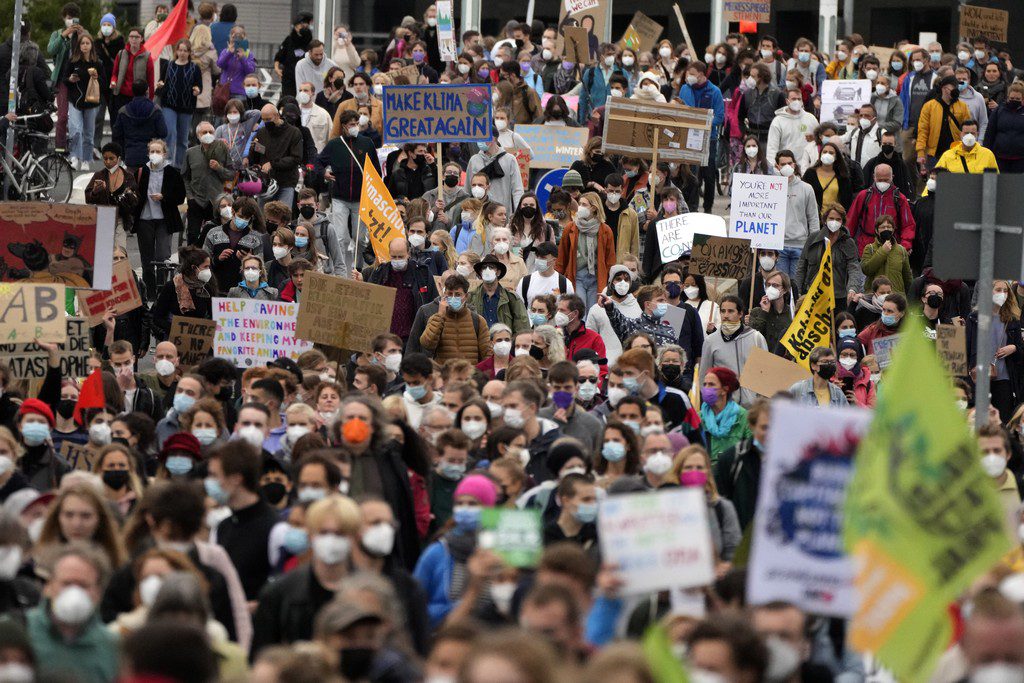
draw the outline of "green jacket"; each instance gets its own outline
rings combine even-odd
[[[61,28],[52,32],[48,43],[47,50],[50,55],[53,59],[53,67],[51,75],[51,83],[55,87],[64,79],[64,68],[70,58],[71,48],[71,38],[66,38],[62,34],[65,29]]]
[[[881,248],[878,239],[866,246],[862,255],[861,268],[866,278],[865,282],[870,283],[876,277],[882,275],[891,280],[893,291],[905,294],[913,279],[909,263],[909,257],[905,248],[898,244],[887,253]]]
[[[111,683],[116,679],[119,668],[119,638],[104,626],[97,611],[79,637],[72,641],[65,641],[57,631],[49,615],[49,601],[45,600],[26,613],[26,628],[36,659],[40,664],[40,671],[45,674],[71,674],[74,679],[86,683]]]
[[[512,331],[513,340],[518,333],[529,331],[530,326],[525,305],[520,299],[505,288],[499,285],[498,291],[499,299],[497,310],[498,322],[507,325]],[[468,303],[470,308],[479,315],[484,316],[484,289],[482,285],[470,292]]]
[[[766,312],[756,303],[750,314],[750,327],[763,335],[767,344],[768,349],[772,352],[776,352],[779,342],[792,322],[788,301],[784,305],[781,312],[776,311],[775,306],[770,307],[770,311]],[[788,294],[784,295],[788,299]]]

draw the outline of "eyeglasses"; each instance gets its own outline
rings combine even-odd
[[[595,384],[595,385],[599,383],[599,378],[597,377],[589,377],[587,378],[580,378],[580,382],[582,383],[586,382],[588,383]]]

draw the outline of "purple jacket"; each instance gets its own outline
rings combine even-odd
[[[221,70],[219,83],[230,82],[230,91],[233,97],[244,97],[244,91],[243,82],[246,75],[256,72],[256,60],[251,54],[244,59],[240,59],[226,48],[220,54],[217,63]]]

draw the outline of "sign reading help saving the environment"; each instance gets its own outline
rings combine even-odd
[[[588,129],[581,127],[570,127],[535,125],[519,125],[515,130],[531,147],[534,155],[530,162],[530,167],[546,169],[569,167],[574,162],[582,158],[583,150],[588,138]]]
[[[217,324],[213,347],[213,355],[233,361],[237,367],[245,368],[264,365],[275,358],[283,356],[294,358],[313,347],[312,343],[300,340],[295,336],[296,318],[299,304],[294,302],[263,301],[239,298],[213,298],[213,318]]]
[[[751,248],[780,250],[784,248],[786,218],[788,195],[788,181],[783,177],[736,173],[733,177],[731,187],[730,236],[750,239]]]
[[[857,409],[837,409],[780,402],[772,408],[772,427],[762,470],[748,574],[748,600],[753,605],[779,600],[790,602],[809,612],[842,618],[851,617],[855,608],[854,567],[845,549],[842,534],[846,489],[853,472],[853,457],[870,422],[870,412]]]
[[[491,86],[484,84],[443,84],[439,85],[385,86],[383,96],[383,144],[398,144],[422,142],[489,142],[493,137],[491,128],[492,114]]]
[[[662,263],[668,263],[676,260],[691,249],[697,232],[712,236],[726,237],[727,233],[724,220],[720,217],[710,214],[688,213],[662,219],[657,222],[657,230],[658,242]]]
[[[377,335],[390,330],[396,292],[395,288],[378,285],[308,271],[305,277],[303,296],[300,302],[297,320],[296,333],[299,338],[339,348],[369,353],[373,351],[372,341]]]
[[[65,319],[65,286],[61,284],[0,283],[0,342],[11,344],[26,344],[37,340],[44,342],[64,342],[67,334]]]
[[[65,378],[79,378],[89,375],[88,365],[89,351],[91,347],[90,329],[84,318],[65,318],[67,339],[59,344],[61,376]],[[9,366],[13,379],[44,379],[48,368],[48,353],[33,342],[26,344],[0,344],[0,362]]]
[[[624,582],[623,594],[630,595],[660,591],[665,589],[704,586],[714,581],[713,553],[707,527],[707,502],[703,488],[677,488],[645,493],[611,496],[600,502],[598,525],[602,558],[605,563],[616,564]]]

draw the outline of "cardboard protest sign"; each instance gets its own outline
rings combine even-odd
[[[438,0],[435,4],[437,11],[437,36],[441,62],[454,62],[457,58],[457,48],[454,28],[453,9],[453,0]]]
[[[676,260],[686,252],[691,250],[695,235],[698,231],[704,234],[723,237],[727,236],[724,220],[720,217],[709,214],[693,214],[687,213],[668,218],[664,218],[658,221],[656,225],[659,249],[662,263],[668,263]]]
[[[493,137],[491,129],[492,111],[491,86],[482,84],[441,84],[435,85],[385,86],[383,96],[383,144],[397,144],[427,142],[489,142]]]
[[[50,284],[5,283],[0,283],[0,342],[11,344],[25,344],[37,340],[44,342],[62,342],[66,340],[65,307],[65,285],[56,283]]]
[[[197,365],[205,359],[211,351],[217,326],[216,322],[211,320],[179,316],[173,316],[168,340],[174,344],[178,354],[180,367],[191,367]]]
[[[416,64],[411,64],[388,72],[388,76],[394,79],[401,77],[407,80],[408,84],[402,84],[398,87],[404,87],[407,85],[417,85],[428,82],[422,74]]]
[[[298,310],[296,332],[297,338],[340,348],[372,353],[372,341],[374,337],[390,329],[396,292],[394,288],[316,273],[308,272],[304,281],[303,293]]]
[[[713,553],[707,527],[707,504],[703,488],[677,488],[645,493],[611,496],[600,502],[598,528],[603,562],[616,564],[624,582],[623,594],[630,595],[663,590],[707,585],[714,580]]]
[[[883,369],[887,368],[892,362],[892,354],[894,349],[902,337],[902,334],[895,334],[884,337],[874,339],[872,342],[873,353],[880,368]]]
[[[606,27],[610,21],[611,0],[560,0],[560,5],[556,51],[563,55],[568,53],[566,29],[573,27],[580,27],[586,31],[585,39],[580,42],[588,47],[586,59],[579,63],[586,64],[596,59],[599,42],[605,40]]]
[[[529,167],[546,169],[567,167],[582,157],[584,147],[588,139],[588,129],[581,127],[571,127],[536,125],[518,125],[515,130],[533,149],[533,156]]]
[[[104,206],[11,201],[0,203],[0,282],[30,281],[36,283],[58,283],[75,288],[110,289],[116,210],[114,206]]]
[[[771,0],[723,0],[723,20],[727,22],[743,22],[770,23],[771,7]]]
[[[762,467],[750,558],[747,568],[747,598],[753,606],[779,600],[792,603],[810,613],[845,618],[852,616],[856,602],[853,584],[854,566],[844,547],[842,535],[846,489],[853,473],[854,455],[870,422],[871,412],[858,409],[822,408],[781,401],[772,406],[772,423]]]
[[[847,119],[853,113],[862,105],[870,101],[873,85],[871,81],[866,79],[857,80],[827,80],[820,83],[819,88],[821,99],[820,119],[822,123],[833,122],[845,127]]]
[[[79,470],[88,472],[92,471],[97,452],[92,449],[86,444],[78,444],[66,439],[62,441],[59,451],[60,455],[67,461],[73,470]]]
[[[90,330],[85,318],[61,318],[66,327],[66,340],[59,344],[61,369],[61,376],[66,378],[83,377],[89,375],[88,366],[89,351],[91,347]],[[33,342],[26,344],[0,344],[0,362],[4,363],[10,368],[13,379],[40,380],[45,377],[48,367],[48,353]]]
[[[492,550],[509,566],[527,568],[535,567],[540,559],[543,543],[540,510],[525,510],[502,508],[487,508],[482,511],[480,522],[481,528],[478,541],[479,547]]]
[[[788,196],[788,181],[783,177],[752,174],[734,173],[731,185],[730,236],[748,238],[752,248],[782,250],[785,245],[785,231]]]
[[[566,94],[561,96],[562,100],[566,103],[566,105],[574,115],[578,114],[579,95],[570,95]],[[546,93],[541,96],[542,107],[546,107],[548,100],[553,96],[552,93]],[[518,133],[518,125],[516,129]]]
[[[847,489],[843,529],[845,546],[854,558],[857,607],[846,636],[855,652],[874,652],[880,664],[893,672],[894,680],[919,682],[928,681],[937,662],[954,637],[949,608],[976,579],[989,572],[1011,548],[1019,547],[1014,519],[1012,544],[1008,534],[1006,513],[997,484],[982,470],[977,438],[956,405],[953,388],[919,322],[908,315],[903,343],[897,348],[885,381],[892,390],[879,391],[871,425],[857,451],[853,475]]]
[[[995,42],[1006,43],[1009,15],[1007,11],[999,9],[980,7],[972,5],[961,5],[960,12],[959,34],[964,39],[968,40],[978,37],[984,37]]]
[[[589,33],[585,28],[573,26],[566,26],[563,31],[564,41],[564,50],[563,59],[575,63],[581,67],[587,66],[591,61],[591,53],[589,43]]]
[[[749,276],[753,257],[749,239],[728,237],[718,237],[701,234],[694,234],[689,272],[708,277],[742,279]]]
[[[532,158],[529,151],[525,149],[511,148],[504,148],[505,152],[515,157],[520,173],[524,188],[529,188],[530,185],[529,178],[530,169]]]
[[[810,371],[809,356],[814,347],[828,347],[832,346],[835,303],[833,280],[831,243],[827,242],[819,269],[791,323],[779,343],[790,352],[797,363]]]
[[[969,371],[966,347],[966,328],[960,325],[948,324],[939,324],[936,328],[936,351],[952,376],[967,376]]]
[[[618,153],[652,160],[656,147],[658,159],[665,161],[682,161],[702,165],[707,164],[710,147],[710,133],[713,115],[711,109],[693,108],[675,104],[644,103],[626,98],[609,98],[606,103],[605,118],[602,140],[605,154]]]
[[[636,52],[651,51],[664,31],[664,27],[638,10],[633,16],[622,38],[619,42],[620,49],[628,48]]]
[[[217,324],[213,346],[214,355],[231,361],[238,367],[245,368],[264,365],[275,358],[283,356],[294,358],[313,347],[312,343],[298,339],[295,334],[295,322],[299,304],[292,302],[264,301],[242,298],[213,298],[213,319]]]
[[[877,57],[883,68],[887,67],[892,56],[896,51],[894,48],[890,48],[874,45],[868,47],[868,53]]]
[[[360,219],[367,227],[370,243],[379,262],[387,261],[390,257],[388,246],[393,239],[405,236],[404,223],[395,200],[367,156],[364,160],[363,175],[363,182],[359,210]]]
[[[809,370],[793,362],[760,348],[754,347],[750,352],[739,377],[740,383],[742,387],[760,395],[770,398],[781,392],[788,391],[794,383],[811,378]]]
[[[111,281],[111,286],[109,290],[78,290],[77,294],[80,312],[86,317],[90,326],[100,325],[108,308],[113,308],[115,315],[119,316],[141,307],[143,303],[129,260],[122,260],[114,265]]]

